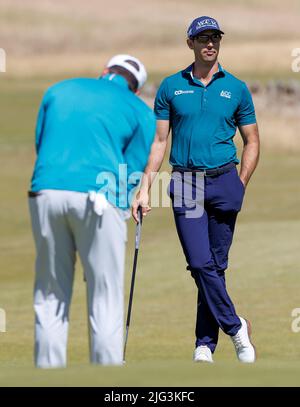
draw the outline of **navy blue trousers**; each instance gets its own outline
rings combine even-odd
[[[202,183],[203,187],[202,212],[201,216],[193,217],[186,217],[188,211],[195,210],[190,205],[185,203],[184,177],[182,173],[173,173],[169,189],[177,231],[186,259],[190,271],[198,288],[198,298],[196,328],[196,346],[207,345],[214,353],[218,340],[219,328],[232,337],[242,327],[226,288],[225,279],[225,271],[228,265],[228,254],[232,242],[237,215],[241,208],[244,195],[244,188],[235,166],[229,171],[223,174],[211,177],[204,177]],[[192,195],[196,196],[196,174],[190,175]],[[178,193],[181,189],[182,199],[179,206]]]

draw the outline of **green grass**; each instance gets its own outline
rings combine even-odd
[[[228,288],[239,313],[250,319],[254,328],[253,338],[258,350],[259,361],[253,366],[242,366],[237,363],[232,344],[225,335],[221,333],[214,366],[193,365],[192,360],[196,303],[196,288],[185,266],[183,255],[176,234],[170,209],[154,209],[144,222],[136,282],[132,320],[127,351],[127,366],[110,368],[88,366],[88,351],[86,317],[85,286],[82,280],[82,270],[78,264],[74,289],[69,340],[69,366],[67,370],[41,371],[33,369],[33,330],[32,289],[33,284],[34,250],[30,229],[26,196],[34,160],[33,135],[35,117],[44,87],[49,81],[30,82],[10,81],[0,84],[1,133],[0,152],[0,222],[1,226],[0,245],[0,307],[7,312],[7,333],[0,333],[0,385],[69,385],[126,386],[171,385],[197,386],[260,385],[276,386],[300,385],[300,339],[300,335],[291,331],[291,311],[299,306],[299,267],[300,261],[299,238],[300,221],[299,210],[300,198],[298,177],[300,166],[298,155],[263,151],[260,165],[247,191],[243,210],[238,222],[227,275]],[[133,253],[134,225],[130,220],[126,270],[126,306],[128,295]]]
[[[154,360],[145,362],[129,362],[123,367],[99,367],[82,364],[73,365],[67,369],[42,371],[26,367],[19,367],[16,375],[16,368],[10,368],[0,371],[0,380],[2,386],[82,386],[105,386],[109,387],[142,386],[156,386],[185,387],[193,386],[197,387],[208,386],[274,386],[279,384],[283,386],[299,386],[299,362],[286,363],[282,362],[273,363],[260,361],[254,366],[242,366],[235,362],[220,362],[214,365],[195,365],[188,361],[168,361]]]

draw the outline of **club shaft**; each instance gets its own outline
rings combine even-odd
[[[126,331],[125,342],[123,354],[123,361],[125,364],[126,351],[128,336],[129,328],[130,327],[126,326]]]
[[[131,312],[133,299],[134,288],[135,282],[136,269],[137,265],[138,252],[138,248],[136,249],[135,250],[134,260],[133,269],[131,283],[130,295],[129,299],[128,310],[127,318],[126,327],[129,327],[130,323],[131,316]]]
[[[136,248],[135,250],[134,259],[133,269],[131,283],[130,294],[128,308],[127,314],[126,329],[126,333],[124,349],[123,357],[123,361],[125,361],[126,348],[127,344],[129,329],[131,317],[132,304],[133,300],[134,287],[135,283],[135,278],[137,265],[138,251],[140,249]]]
[[[124,348],[123,357],[123,362],[125,362],[126,349],[128,338],[129,328],[130,324],[132,307],[133,299],[134,288],[135,282],[135,278],[137,266],[137,262],[139,249],[140,239],[141,230],[142,218],[142,209],[140,206],[138,210],[139,220],[139,224],[137,225],[136,232],[136,241],[135,239],[136,244],[134,256],[133,268],[131,282],[130,293],[128,307],[127,315],[126,328],[126,332]]]

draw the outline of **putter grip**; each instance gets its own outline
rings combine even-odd
[[[138,217],[139,221],[136,226],[136,233],[135,244],[135,248],[138,249],[139,247],[141,235],[141,229],[143,217],[142,211],[142,207],[140,205],[138,208],[137,214],[138,212]]]

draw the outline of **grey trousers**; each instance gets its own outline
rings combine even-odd
[[[32,226],[36,249],[35,283],[34,288],[35,334],[35,363],[38,368],[65,367],[67,358],[67,342],[69,319],[69,311],[72,294],[76,251],[78,251],[84,270],[87,287],[87,294],[90,340],[90,362],[108,365],[122,364],[124,305],[124,276],[125,248],[127,237],[127,225],[119,210],[109,205],[101,216],[95,213],[94,206],[87,193],[57,190],[44,190],[36,197],[29,197],[29,203]]]

